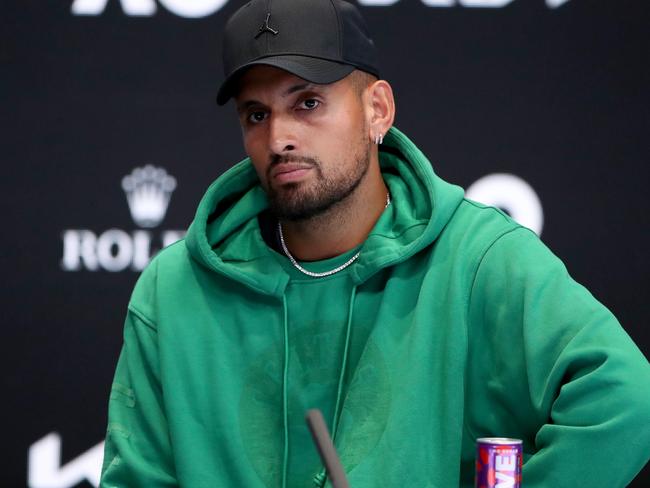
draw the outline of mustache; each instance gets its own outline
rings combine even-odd
[[[276,154],[271,156],[269,165],[267,168],[266,173],[267,181],[271,181],[271,174],[275,167],[281,164],[294,163],[302,164],[306,164],[320,172],[320,164],[317,159],[305,156],[293,155],[280,155]]]
[[[276,166],[280,164],[293,163],[300,163],[307,164],[311,166],[318,167],[319,163],[317,159],[305,156],[301,156],[293,155],[286,156],[275,154],[270,159],[269,170]]]

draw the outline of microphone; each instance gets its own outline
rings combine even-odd
[[[348,481],[337,453],[320,410],[316,409],[309,409],[306,414],[306,421],[321,459],[325,467],[330,480],[334,488],[350,488]]]

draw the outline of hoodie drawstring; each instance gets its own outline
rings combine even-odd
[[[283,295],[284,327],[284,352],[283,375],[283,387],[282,391],[283,401],[283,416],[284,438],[283,458],[282,481],[282,488],[286,488],[287,484],[288,467],[289,445],[288,406],[288,372],[289,356],[288,333],[288,308],[286,296]]]
[[[343,396],[343,387],[345,375],[347,371],[348,355],[350,344],[353,312],[356,295],[357,285],[354,285],[351,294],[347,320],[345,341],[343,355],[341,363],[340,372],[337,389],[337,394],[334,415],[331,423],[332,435],[332,441],[335,442],[337,435],[341,412]],[[327,475],[324,466],[319,473],[313,477],[313,481],[316,486],[320,488],[324,487],[327,480]]]

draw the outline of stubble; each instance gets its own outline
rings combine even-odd
[[[360,141],[358,152],[351,157],[354,163],[346,173],[335,172],[330,176],[325,176],[322,163],[319,159],[311,157],[288,157],[276,156],[271,163],[267,171],[267,180],[268,184],[267,193],[270,208],[275,217],[282,221],[303,222],[324,216],[335,207],[342,204],[352,196],[364,178],[368,171],[370,163],[370,146],[365,137]],[[287,162],[308,164],[314,172],[314,177],[310,181],[290,183],[275,187],[271,182],[270,173],[275,165]],[[341,167],[348,167],[347,163]]]

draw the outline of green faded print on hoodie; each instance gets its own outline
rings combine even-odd
[[[444,488],[473,485],[475,438],[486,436],[517,437],[524,442],[523,487],[620,487],[632,479],[650,457],[650,365],[608,310],[570,278],[562,263],[533,234],[497,210],[464,199],[462,190],[439,179],[422,153],[400,132],[392,128],[381,147],[380,160],[392,200],[361,248],[360,258],[343,272],[317,280],[301,274],[263,241],[257,217],[268,205],[249,160],[242,161],[213,183],[203,198],[186,239],[162,251],[142,274],[129,303],[122,348],[112,389],[102,483],[103,487],[315,487],[325,479],[303,419],[307,408],[322,409],[353,488]],[[315,272],[344,263],[354,250],[344,256],[304,265]]]

